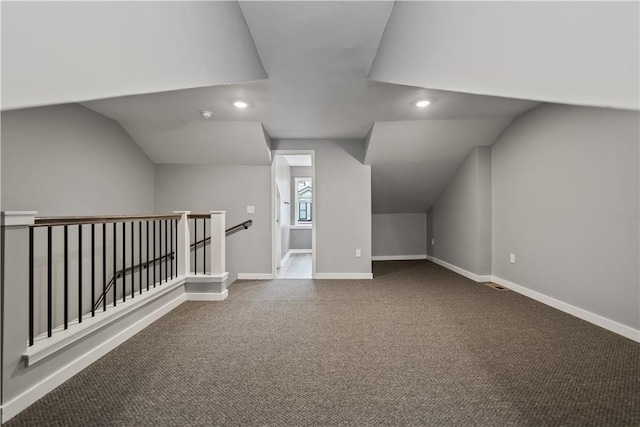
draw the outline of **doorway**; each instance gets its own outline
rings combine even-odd
[[[310,279],[314,277],[316,269],[315,243],[316,194],[315,163],[315,152],[310,150],[277,150],[273,152],[272,173],[272,261],[272,273],[274,278],[285,279]]]

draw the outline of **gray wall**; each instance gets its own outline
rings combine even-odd
[[[227,228],[249,219],[253,219],[253,227],[228,237],[226,243],[226,260],[227,270],[230,274],[230,282],[234,281],[238,273],[250,273],[271,274],[271,166],[178,165],[156,165],[156,201],[155,206],[157,212],[171,212],[175,210],[190,210],[194,212],[208,212],[212,210],[226,210]],[[255,214],[247,214],[247,206],[255,206]]]
[[[291,228],[290,231],[290,249],[312,249],[312,229],[310,228],[305,229],[295,228]]]
[[[3,208],[10,210],[37,210],[41,216],[51,215],[135,214],[154,213],[154,165],[117,123],[79,105],[62,105],[50,107],[2,112],[2,190]],[[118,334],[126,325],[149,314],[176,296],[177,290],[151,304],[140,311],[102,329],[98,335],[87,338],[30,368],[25,368],[21,360],[28,334],[25,313],[27,294],[24,284],[26,268],[27,232],[23,231],[9,230],[6,243],[12,250],[7,252],[5,298],[5,321],[13,327],[5,329],[5,353],[3,363],[3,399],[5,403],[104,341]],[[38,291],[44,279],[40,274],[45,258],[37,255],[44,241],[38,238],[39,230],[36,234],[35,262],[36,280],[36,304],[40,295]],[[54,289],[60,285],[61,246],[55,245],[54,250]],[[89,235],[85,233],[84,265],[89,265]],[[69,299],[76,300],[76,278],[72,274]],[[69,233],[72,259],[77,235],[73,227]],[[59,292],[54,299],[54,319],[58,318],[56,311]],[[90,307],[88,291],[85,295],[85,308]],[[78,315],[72,303],[71,317]],[[103,243],[98,237],[98,251]],[[110,262],[107,274],[112,275]],[[36,316],[36,331],[40,324]]]
[[[640,327],[639,263],[639,114],[635,112],[553,105],[544,105],[515,120],[492,147],[493,183],[493,274],[530,289],[635,328]],[[509,253],[516,253],[516,264],[509,263]],[[436,234],[436,252],[439,238]]]
[[[364,145],[362,140],[273,140],[274,150],[315,150],[315,166],[316,178],[315,187],[316,217],[313,222],[316,229],[316,272],[321,273],[371,273],[371,167],[362,163],[364,156]],[[359,259],[355,257],[355,248],[360,248],[363,254]]]
[[[137,214],[152,213],[154,205],[154,165],[118,123],[77,104],[64,105],[2,112],[2,207],[7,211],[33,210],[38,211],[40,216],[50,215]]]
[[[431,235],[427,237],[431,247],[431,238],[435,239],[435,245],[431,248],[434,257],[478,275],[491,275],[491,147],[476,147],[469,156],[452,180],[438,197],[431,210],[433,226]]]
[[[291,197],[291,184],[290,167],[282,155],[276,155],[274,159],[276,167],[276,183],[279,187],[281,200],[280,201],[280,206],[277,207],[280,217],[278,224],[281,239],[280,252],[280,261],[290,249],[290,241],[291,207],[293,203]]]
[[[426,255],[426,249],[427,221],[426,214],[422,213],[407,213],[403,214],[376,214],[372,215],[372,256],[380,256]]]
[[[31,210],[39,212],[38,216],[63,215],[153,214],[154,180],[154,166],[151,161],[116,122],[76,104],[2,112],[2,138],[4,146],[2,161],[4,178],[2,191],[3,205],[9,211]],[[45,305],[47,296],[46,253],[46,229],[40,228],[34,232],[34,301],[37,308]],[[56,326],[62,323],[63,315],[62,305],[63,265],[62,227],[55,227],[52,232],[53,240],[53,321]],[[69,268],[77,270],[78,232],[76,227],[70,227],[68,233],[71,258]],[[89,265],[91,257],[91,243],[89,231],[85,225],[83,236],[83,265]],[[105,242],[97,232],[95,251],[100,253],[104,245],[112,249],[111,227]],[[35,323],[36,334],[46,327],[45,311],[36,310]],[[69,278],[69,299],[77,300],[78,278],[76,274]],[[92,303],[90,292],[84,292],[82,304],[87,312]],[[69,312],[71,318],[78,317],[77,305],[71,305]],[[90,269],[84,268],[83,284],[90,280]],[[111,261],[107,266],[107,278],[113,274]],[[118,226],[118,239],[123,234]],[[116,268],[123,267],[119,261]]]

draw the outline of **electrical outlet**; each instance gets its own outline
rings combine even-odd
[[[255,206],[247,206],[247,213],[250,214],[254,214],[255,212]]]
[[[432,247],[435,243],[435,239],[432,238],[431,241],[431,242]]]
[[[361,248],[360,250],[359,248],[355,250],[355,256],[357,257],[361,257]]]
[[[510,263],[513,263],[517,262],[515,260],[515,255],[514,253],[510,253]]]

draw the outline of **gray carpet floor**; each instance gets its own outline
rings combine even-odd
[[[94,425],[137,426],[233,425],[306,426],[448,425],[517,426],[636,426],[640,425],[640,344],[631,341],[510,291],[501,292],[473,282],[427,261],[374,263],[375,280],[364,281],[300,280],[246,281],[233,284],[226,302],[186,302],[12,419],[8,426],[29,425],[89,426]]]

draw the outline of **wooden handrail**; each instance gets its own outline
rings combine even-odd
[[[209,213],[191,213],[186,216],[190,219],[209,219],[211,216],[211,214]]]
[[[77,216],[73,217],[69,216],[47,217],[41,217],[35,218],[35,221],[32,227],[58,226],[63,225],[73,225],[88,224],[105,223],[122,222],[148,220],[160,220],[181,219],[181,214],[153,214],[151,215],[121,215],[99,216]]]
[[[161,261],[166,258],[174,259],[175,254],[173,251],[167,254],[162,255],[152,260],[148,260],[121,270],[116,271],[114,275],[108,283],[107,287],[94,304],[94,309],[98,309],[105,297],[114,285],[116,279],[121,277],[129,273],[134,272],[141,268],[148,269],[149,264]],[[253,220],[248,220],[225,230],[225,237],[247,229],[252,226]],[[191,244],[189,248],[194,248],[200,245],[206,245],[211,239],[211,237],[207,237]]]

